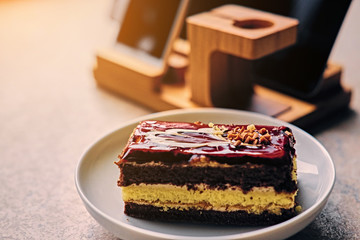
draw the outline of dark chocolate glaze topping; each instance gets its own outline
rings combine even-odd
[[[200,156],[207,161],[214,161],[219,163],[236,164],[241,164],[247,162],[261,163],[274,165],[285,164],[290,164],[295,154],[295,150],[293,146],[295,142],[292,132],[288,127],[281,126],[279,127],[271,126],[255,125],[256,130],[265,128],[271,136],[271,141],[267,144],[245,144],[237,145],[230,141],[226,136],[227,132],[237,127],[247,126],[249,125],[232,125],[218,124],[210,125],[202,123],[169,122],[159,121],[143,121],[136,127],[120,157],[119,163],[124,162],[135,162],[139,163],[154,162],[161,162],[165,164],[184,163],[190,163],[194,159],[198,159]]]

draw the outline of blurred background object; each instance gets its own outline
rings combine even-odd
[[[250,110],[279,118],[305,128],[338,111],[348,108],[351,98],[351,89],[342,85],[341,78],[343,69],[341,65],[328,62],[330,53],[351,1],[331,2],[322,0],[312,1],[303,0],[297,1],[276,0],[269,3],[262,0],[249,1],[245,0],[219,1],[210,0],[205,2],[195,1],[180,6],[178,0],[164,3],[160,0],[146,1],[149,6],[140,1],[126,1],[116,0],[114,4],[113,18],[119,22],[119,33],[111,49],[99,50],[94,71],[95,79],[100,86],[127,97],[155,110],[166,110],[176,108],[203,107],[223,107]],[[217,18],[213,23],[202,24],[204,31],[199,30],[198,24],[191,24],[188,19],[194,19],[205,11]],[[162,71],[152,74],[142,68],[144,59],[167,65]],[[171,23],[178,24],[185,21],[185,16],[176,16],[176,9],[187,12],[187,24],[183,24],[181,34],[171,31]],[[295,19],[299,22],[296,32],[285,31],[283,22]],[[130,49],[140,62],[129,65],[130,59],[121,60]],[[248,7],[237,13],[233,10],[236,5],[231,5],[227,8],[220,8],[224,4],[236,4]],[[189,35],[189,26],[197,26],[192,39]],[[259,14],[249,15],[246,9],[258,10]],[[214,29],[214,35],[201,38]],[[247,25],[240,25],[240,21],[248,21]],[[219,36],[227,31],[229,37]],[[174,43],[168,39],[179,37]],[[261,25],[261,20],[269,25]],[[241,49],[240,53],[235,53],[237,49]],[[251,53],[263,53],[255,56]],[[169,23],[164,28],[163,22]],[[168,11],[163,10],[166,4]],[[243,43],[248,47],[242,48]],[[123,16],[114,16],[115,13]],[[229,49],[224,49],[223,44]]]

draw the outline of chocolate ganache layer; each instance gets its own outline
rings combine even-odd
[[[200,156],[205,156],[207,161],[214,161],[219,163],[234,164],[242,164],[247,162],[271,165],[282,165],[291,164],[295,153],[293,146],[295,142],[290,129],[284,126],[278,127],[269,126],[239,125],[223,125],[196,123],[149,121],[144,121],[139,124],[132,134],[131,138],[120,157],[120,162],[134,162],[138,163],[155,162],[161,162],[165,164],[182,163],[188,163]],[[266,142],[250,143],[246,143],[246,138],[243,142],[235,138],[229,138],[229,133],[240,127],[247,128],[250,126],[254,128],[252,131],[247,129],[243,131],[245,135],[250,133],[257,133],[258,140],[267,135],[271,138]],[[259,130],[265,131],[266,134],[261,134]]]

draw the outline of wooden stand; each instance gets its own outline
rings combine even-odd
[[[187,19],[188,35],[191,49],[189,77],[192,96],[193,100],[205,106],[212,107],[238,107],[243,108],[248,106],[252,95],[253,76],[252,67],[254,60],[275,52],[295,43],[296,39],[296,28],[298,24],[297,20],[277,15],[235,5],[225,5],[225,6],[217,8],[212,11],[192,16]]]
[[[251,78],[252,60],[259,58],[279,50],[294,43],[296,38],[296,20],[247,8],[232,5],[228,5],[206,13],[199,14],[188,18],[189,42],[182,40],[175,41],[174,51],[168,62],[170,67],[167,73],[155,71],[123,58],[112,50],[100,50],[97,55],[97,63],[94,68],[94,76],[99,86],[131,99],[154,110],[159,111],[181,108],[216,107],[228,107],[253,111],[272,116],[285,121],[294,123],[301,127],[305,128],[329,113],[338,109],[348,106],[350,101],[351,91],[342,89],[340,82],[342,68],[337,65],[330,64],[324,74],[324,79],[329,83],[333,96],[324,96],[311,102],[298,99],[258,85],[254,85]],[[325,103],[332,101],[334,105],[330,106]]]
[[[96,81],[99,86],[126,97],[155,110],[159,111],[164,110],[172,109],[175,107],[160,99],[159,97],[161,85],[161,80],[164,76],[164,72],[158,69],[151,68],[147,65],[119,53],[111,49],[103,49],[98,51],[97,56],[97,61],[93,71]]]

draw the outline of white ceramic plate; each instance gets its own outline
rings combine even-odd
[[[75,182],[79,194],[90,214],[104,227],[121,239],[281,239],[289,237],[307,226],[319,213],[325,205],[335,180],[335,170],[332,160],[325,148],[314,138],[302,130],[290,124],[259,114],[235,110],[204,108],[206,109],[176,110],[153,114],[139,118],[127,123],[117,130],[100,139],[85,152],[78,164],[75,175]],[[173,121],[185,121],[192,122],[197,121],[219,123],[283,125],[289,126],[293,131],[297,142],[295,146],[298,157],[298,172],[299,192],[297,200],[304,210],[295,217],[282,223],[267,227],[254,227],[214,226],[195,224],[161,223],[137,219],[126,216],[123,212],[123,204],[121,196],[121,190],[117,185],[117,180],[119,176],[119,169],[114,163],[125,145],[134,127],[142,120],[153,119]]]

